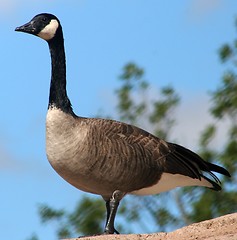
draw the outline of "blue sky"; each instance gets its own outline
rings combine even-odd
[[[237,4],[236,0],[185,0],[177,1],[169,0],[165,1],[155,0],[97,0],[40,1],[18,0],[0,0],[1,48],[0,62],[1,66],[0,76],[2,87],[0,98],[1,113],[0,124],[0,179],[1,185],[0,224],[1,234],[0,238],[25,239],[35,232],[42,239],[54,239],[54,226],[41,226],[37,213],[37,204],[46,203],[55,207],[66,207],[71,210],[82,193],[62,180],[53,170],[46,159],[45,148],[45,117],[47,109],[50,74],[50,62],[47,44],[38,38],[24,34],[14,32],[15,27],[24,24],[37,14],[43,12],[49,12],[57,15],[63,25],[67,59],[68,92],[76,113],[83,116],[93,116],[101,109],[111,115],[115,114],[114,109],[116,102],[113,90],[119,86],[118,77],[124,64],[132,60],[146,69],[146,78],[151,82],[151,86],[155,89],[168,84],[172,85],[182,97],[181,106],[177,113],[178,123],[178,129],[174,131],[173,137],[186,146],[195,146],[199,131],[211,120],[207,113],[209,98],[207,92],[216,88],[225,69],[218,60],[217,51],[221,44],[233,40],[236,36],[234,21],[236,14]]]

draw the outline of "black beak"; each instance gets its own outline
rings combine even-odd
[[[15,31],[28,33],[31,34],[36,34],[36,30],[33,25],[33,21],[29,21],[31,22],[25,24],[21,26],[16,28]]]

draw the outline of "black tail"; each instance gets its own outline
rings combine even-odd
[[[175,174],[181,174],[194,178],[201,180],[202,177],[212,184],[211,190],[212,189],[217,191],[221,190],[221,186],[220,185],[221,183],[219,179],[213,172],[219,173],[229,177],[231,177],[230,173],[224,168],[219,166],[212,163],[207,162],[204,160],[197,154],[188,149],[177,144],[169,143],[169,146],[171,151],[169,155],[167,157],[167,167],[166,171]],[[205,173],[209,174],[212,178],[212,179],[204,175]]]
[[[230,173],[224,168],[214,164],[207,162],[209,167],[211,171],[219,173],[229,177],[231,177]]]

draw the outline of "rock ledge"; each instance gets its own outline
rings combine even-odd
[[[144,234],[110,235],[104,235],[89,237],[84,237],[72,239],[64,239],[67,240],[237,240],[237,212],[232,214],[226,215],[218,218],[197,223],[184,227],[173,232],[167,233],[162,233]]]

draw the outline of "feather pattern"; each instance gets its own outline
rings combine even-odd
[[[212,184],[212,188],[216,190],[220,190],[219,179],[210,171],[214,170],[224,174],[229,175],[220,167],[216,168],[216,165],[207,163],[196,154],[189,150],[176,144],[166,142],[143,130],[137,127],[117,121],[94,118],[77,118],[73,117],[56,108],[51,112],[47,118],[47,147],[48,157],[53,167],[58,168],[58,161],[54,160],[66,158],[62,156],[55,157],[55,154],[51,156],[50,151],[60,153],[60,148],[57,152],[54,145],[50,147],[50,143],[55,143],[53,136],[58,136],[58,132],[64,136],[61,143],[58,145],[61,149],[63,144],[74,153],[67,151],[67,155],[70,156],[68,160],[63,160],[68,164],[62,165],[63,171],[67,174],[63,177],[76,187],[98,194],[105,196],[111,195],[114,190],[118,189],[125,193],[128,193],[157,184],[163,173],[177,174],[187,176],[191,179],[206,180]],[[208,173],[213,177],[214,181],[204,176],[203,171]],[[61,133],[61,129],[66,129],[68,134],[68,139]],[[80,132],[86,131],[85,137],[82,140]],[[68,129],[66,126],[66,118],[71,118],[68,122]],[[75,175],[72,179],[73,174],[70,168],[75,170]],[[83,146],[83,148],[77,147],[74,145]],[[56,127],[51,126],[51,122]],[[72,119],[75,123],[72,125]],[[64,150],[62,154],[66,154]],[[74,169],[77,165],[78,169]],[[55,170],[60,172],[60,169]]]

